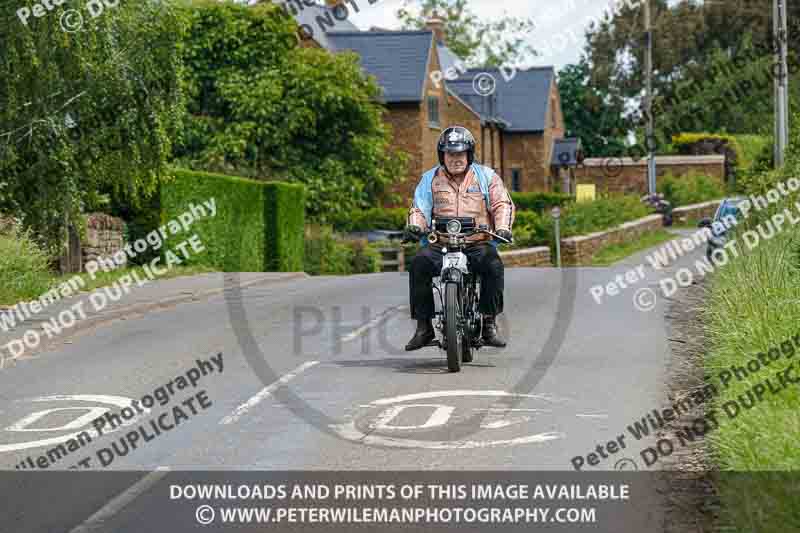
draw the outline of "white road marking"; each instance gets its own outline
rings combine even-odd
[[[371,431],[368,435],[356,427],[355,420],[347,423],[330,425],[331,429],[343,438],[364,444],[400,448],[451,449],[479,448],[486,447],[510,446],[533,443],[540,443],[562,438],[566,435],[560,432],[548,432],[509,439],[480,441],[471,440],[451,441],[426,441],[377,435]],[[435,398],[464,396],[469,397],[512,397],[531,398],[548,402],[558,402],[566,400],[546,395],[517,394],[499,390],[445,390],[404,395],[376,400],[360,407],[372,408],[396,404],[402,402]],[[370,424],[370,429],[404,429],[410,431],[430,428],[448,422],[454,408],[445,410],[446,405],[436,404],[421,404],[436,409],[423,426],[390,426],[386,425],[407,405],[390,408],[380,413],[377,424]],[[491,420],[482,422],[481,429],[499,429],[530,421],[530,416],[517,416],[510,419]],[[538,412],[551,412],[543,409],[522,409],[488,408],[489,416],[495,418],[498,413],[513,411]],[[419,403],[410,405],[420,407]]]
[[[387,319],[394,314],[408,308],[404,305],[390,308],[384,311],[374,318],[355,330],[342,337],[340,342],[345,343],[354,340],[369,330]]]
[[[472,410],[478,411],[501,412],[540,412],[549,413],[553,411],[546,409],[524,408],[476,408]]]
[[[565,401],[561,399],[546,395],[535,395],[510,393],[505,391],[491,390],[479,391],[481,390],[451,390],[447,391],[436,391],[410,394],[377,400],[372,402],[371,406],[388,405],[408,401],[434,398],[460,396],[518,397],[531,398],[552,402]]]
[[[244,415],[251,409],[259,403],[268,397],[281,386],[285,384],[307,369],[319,364],[319,361],[311,361],[303,364],[280,378],[275,382],[264,388],[251,398],[235,409],[235,411],[221,420],[219,424],[227,425],[235,422]]]
[[[484,423],[480,427],[484,429],[498,429],[530,421],[532,417],[526,416],[521,417],[506,419],[502,419]]]
[[[456,408],[452,406],[433,404],[407,404],[409,405],[394,406],[387,409],[379,415],[377,422],[375,424],[375,429],[401,430],[420,429],[427,429],[444,425],[449,421],[451,415]],[[434,409],[429,418],[424,424],[411,426],[389,425],[389,422],[406,409],[417,407],[429,407]]]
[[[107,407],[66,407],[64,408],[53,408],[35,412],[18,421],[5,429],[12,432],[59,432],[77,430],[92,423],[93,420],[102,416],[111,410]],[[48,428],[42,428],[28,429],[29,426],[53,413],[67,411],[74,411],[76,410],[83,410],[88,411],[79,417],[64,425]]]
[[[541,443],[565,437],[565,433],[555,432],[548,432],[511,439],[490,441],[425,441],[379,436],[372,434],[366,434],[357,429],[354,422],[340,425],[329,426],[343,438],[369,445],[403,448],[448,449],[465,449],[489,447],[501,447],[535,443]]]
[[[600,418],[607,419],[609,415],[605,414],[576,414],[577,417],[588,418]]]
[[[132,407],[133,399],[121,396],[101,395],[56,395],[52,396],[40,397],[28,400],[34,402],[67,401],[78,401],[110,404],[121,408]],[[79,431],[52,438],[13,444],[0,444],[0,453],[16,451],[50,445],[57,445],[79,436],[83,431]],[[140,418],[146,416],[151,410],[140,405],[144,413],[133,417],[129,420],[123,422],[115,428],[103,432],[109,434],[122,428],[134,424]],[[94,427],[84,430],[92,438],[98,437],[99,433]],[[5,430],[10,430],[21,423],[17,422]]]
[[[96,530],[103,525],[126,506],[132,502],[139,496],[147,491],[170,472],[168,467],[158,467],[156,470],[146,475],[136,483],[118,495],[90,517],[82,524],[72,529],[69,533],[89,533]]]

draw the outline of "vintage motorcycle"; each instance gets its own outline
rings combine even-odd
[[[490,231],[487,225],[481,225],[476,228],[474,218],[470,217],[432,219],[432,230],[428,237],[428,242],[435,243],[445,234],[449,240],[442,250],[443,256],[442,270],[439,276],[434,278],[433,288],[438,294],[440,305],[434,315],[435,327],[442,333],[442,339],[431,342],[428,346],[437,346],[447,353],[448,369],[452,372],[460,372],[462,362],[471,362],[473,358],[473,349],[478,349],[483,345],[481,335],[483,318],[478,309],[481,283],[480,275],[469,271],[467,255],[463,252],[468,243],[465,238],[482,232],[489,235],[506,245],[512,242]]]

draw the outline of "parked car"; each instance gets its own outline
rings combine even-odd
[[[706,253],[706,257],[711,261],[714,250],[721,248],[726,244],[731,237],[731,231],[736,226],[725,223],[726,218],[732,216],[738,221],[741,216],[741,212],[738,206],[746,199],[740,197],[724,198],[718,208],[713,218],[704,218],[699,221],[698,228],[709,228],[711,232],[708,241]]]

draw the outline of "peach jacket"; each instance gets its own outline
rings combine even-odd
[[[447,175],[442,167],[431,169],[423,175],[416,189],[413,202],[408,215],[408,224],[419,226],[427,234],[430,230],[431,219],[438,217],[475,217],[476,225],[487,224],[492,232],[502,229],[511,230],[515,216],[515,206],[502,180],[491,168],[473,163],[470,167],[460,187]],[[485,234],[470,236],[467,241],[478,241],[488,240],[492,238]],[[427,237],[422,243],[427,246]],[[490,244],[498,245],[493,239]]]

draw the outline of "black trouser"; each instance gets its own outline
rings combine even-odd
[[[496,315],[503,312],[504,266],[495,247],[487,243],[481,243],[467,247],[464,251],[468,258],[468,267],[470,271],[481,275],[481,290],[479,306],[479,311],[485,315]],[[419,250],[411,264],[409,280],[411,319],[429,319],[433,318],[435,310],[434,298],[432,286],[432,277],[440,275],[443,263],[443,256],[440,249],[428,246]]]

